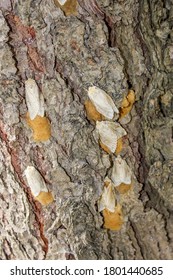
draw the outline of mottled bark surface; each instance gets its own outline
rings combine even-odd
[[[66,17],[60,9],[54,5],[54,0],[27,0],[23,1],[11,0],[2,0],[0,7],[0,130],[0,259],[173,259],[173,253],[173,90],[173,0],[97,0],[79,1],[78,15]],[[111,96],[118,108],[130,88],[135,89],[136,101],[130,116],[123,125],[128,134],[124,142],[124,148],[121,154],[132,170],[134,189],[122,197],[125,222],[120,232],[103,229],[103,218],[97,208],[97,201],[103,191],[103,180],[111,171],[115,155],[109,155],[98,146],[95,124],[87,120],[84,105],[87,95],[87,90],[90,85],[95,85],[103,89]],[[46,107],[46,114],[51,123],[52,136],[50,140],[44,143],[35,143],[32,138],[32,132],[26,123],[25,116],[27,111],[25,99],[24,82],[28,78],[35,78],[44,96]],[[43,176],[49,189],[54,195],[55,199],[53,203],[44,208],[33,198],[23,173],[28,165],[34,165]]]

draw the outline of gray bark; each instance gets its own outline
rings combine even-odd
[[[78,15],[66,17],[62,11],[54,5],[54,1],[46,0],[32,1],[3,0],[0,4],[0,23],[1,27],[0,40],[1,74],[0,81],[0,173],[0,259],[173,259],[173,138],[172,134],[173,122],[173,35],[172,31],[173,21],[173,0],[105,0],[97,0],[79,1]],[[126,221],[120,231],[112,231],[103,228],[103,218],[97,207],[97,202],[102,192],[104,178],[111,170],[115,156],[106,154],[98,145],[95,134],[95,124],[87,120],[84,105],[87,95],[87,88],[92,85],[96,85],[105,90],[119,107],[129,88],[134,88],[136,96],[136,101],[127,123],[123,125],[127,132],[122,156],[127,162],[133,173],[133,190],[123,197],[123,213]],[[27,110],[25,100],[24,81],[30,77],[36,79],[44,96],[46,107],[46,113],[51,123],[52,136],[50,140],[44,143],[35,143],[32,138],[32,132],[26,124],[25,115]],[[55,199],[53,203],[43,208],[32,196],[23,173],[28,165],[34,165],[43,176],[49,189],[54,195]],[[28,30],[20,26],[32,27]]]

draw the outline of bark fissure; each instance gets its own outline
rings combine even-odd
[[[45,236],[44,231],[44,222],[41,207],[34,199],[29,188],[28,187],[24,182],[22,172],[20,166],[20,160],[17,155],[15,151],[11,146],[8,140],[7,135],[2,129],[2,125],[1,124],[0,133],[1,139],[5,142],[7,150],[11,157],[11,163],[14,169],[15,173],[16,177],[17,175],[18,180],[23,188],[23,189],[27,196],[29,202],[34,212],[37,224],[39,229],[40,235],[40,237],[43,242],[43,250],[45,253],[45,258],[48,251],[48,240]]]

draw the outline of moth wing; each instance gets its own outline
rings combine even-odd
[[[116,204],[115,197],[114,192],[113,192],[111,184],[108,185],[110,186],[104,187],[103,193],[98,203],[98,206],[99,212],[103,211],[105,208],[112,212],[114,212],[115,208],[115,202]]]
[[[58,0],[59,4],[63,6],[67,1],[68,0]]]
[[[104,210],[105,208],[105,203],[102,197],[101,197],[98,202],[98,211],[100,212]]]
[[[121,183],[130,184],[131,184],[131,171],[125,160],[118,156],[114,162],[111,178],[115,186],[119,186]]]
[[[101,121],[103,122],[97,122],[96,125],[96,129],[98,129],[99,134],[101,142],[108,147],[111,152],[114,153],[116,149],[117,145],[117,140],[118,140],[114,127],[114,123],[109,122],[105,121]]]
[[[40,97],[39,106],[40,104],[39,108],[38,115],[42,117],[44,117],[44,110],[45,112],[44,107],[44,98],[42,94],[40,94]]]
[[[107,94],[106,99],[107,97],[108,102],[111,106],[113,110],[116,114],[119,114],[119,111],[117,107],[114,103],[111,97]]]
[[[104,95],[103,97],[100,96],[98,100],[96,98],[95,102],[95,106],[98,112],[100,113],[108,119],[112,119],[114,115],[114,111],[113,109],[107,101],[107,97],[106,99]]]
[[[112,130],[114,130],[117,136],[117,139],[121,138],[126,135],[127,135],[127,133],[125,129],[117,122],[109,122],[110,124],[110,128],[111,126]]]
[[[27,79],[29,80],[25,81],[25,90],[26,102],[29,114],[29,115],[32,121],[35,117],[36,117],[39,111],[40,106],[39,89],[36,83],[33,79]]]
[[[115,105],[112,99],[106,92],[99,88],[95,86],[91,87],[89,87],[88,94],[89,97],[92,102],[95,106],[98,112],[102,114],[104,116],[109,119],[112,119],[114,116],[114,112],[119,113],[118,109]]]
[[[109,211],[114,212],[115,208],[115,202],[116,204],[115,197],[114,192],[113,192],[111,184],[107,187],[106,186],[107,192],[107,194],[105,199],[106,201],[106,207]]]
[[[27,181],[32,193],[34,196],[38,196],[41,191],[44,192],[48,192],[48,190],[46,186],[46,184],[41,175],[33,166],[28,166],[26,170],[25,169],[25,173],[27,180]]]

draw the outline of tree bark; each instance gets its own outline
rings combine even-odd
[[[173,259],[173,253],[173,114],[173,36],[172,32],[173,20],[173,0],[98,0],[78,1],[77,15],[67,16],[50,0],[32,1],[3,0],[0,4],[0,23],[1,27],[0,40],[1,74],[0,81],[0,157],[0,259]],[[95,129],[95,123],[87,119],[84,104],[88,98],[87,94],[88,86],[97,85],[110,95],[118,108],[130,88],[135,91],[136,102],[126,121],[122,124],[127,132],[121,155],[127,162],[133,174],[133,189],[121,197],[123,213],[125,221],[120,231],[107,230],[103,226],[103,218],[97,207],[97,202],[102,193],[104,178],[110,174],[115,157],[104,152],[99,146]],[[27,125],[25,116],[27,111],[25,96],[24,81],[29,78],[35,79],[44,97],[46,106],[46,114],[51,124],[51,137],[49,141],[37,143],[33,141],[31,129]],[[33,198],[23,172],[29,165],[34,165],[43,176],[48,188],[54,194],[54,202],[48,206],[43,206]]]

